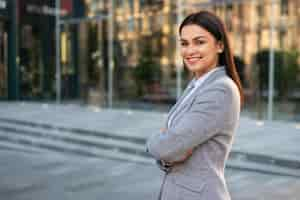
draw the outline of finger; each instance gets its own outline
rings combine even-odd
[[[166,128],[161,128],[160,130],[161,132],[165,132],[166,130]]]
[[[186,154],[188,157],[192,155],[193,151],[194,150],[190,149],[186,152],[188,153]]]
[[[178,161],[171,163],[172,165],[177,164],[178,164],[185,162],[190,156],[191,158],[191,156],[193,152],[193,150],[191,149],[187,151],[184,158]]]

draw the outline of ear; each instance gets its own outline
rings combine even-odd
[[[224,45],[222,41],[218,41],[217,44],[218,48],[217,46],[218,50],[218,53],[222,53],[224,50]]]

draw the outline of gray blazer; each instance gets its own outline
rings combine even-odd
[[[182,160],[189,149],[193,149],[192,155],[182,163],[172,166],[169,172],[166,172],[162,186],[160,195],[162,200],[230,200],[230,196],[228,192],[224,176],[225,163],[228,157],[233,141],[233,137],[238,125],[240,110],[240,97],[238,89],[232,79],[227,76],[224,68],[222,67],[212,73],[183,104],[178,107],[179,103],[185,95],[186,91],[170,111],[169,116],[172,112],[176,112],[171,124],[167,129],[165,133],[158,133],[151,135],[147,142],[147,148],[149,153],[157,160],[162,160],[166,162],[171,162]]]

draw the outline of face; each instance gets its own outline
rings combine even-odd
[[[193,72],[197,78],[198,78],[204,74],[217,66],[218,62],[219,53],[223,52],[223,47],[222,43],[216,40],[212,34],[205,29],[198,25],[192,25],[187,25],[182,28],[180,35],[181,55],[185,64],[189,71]]]

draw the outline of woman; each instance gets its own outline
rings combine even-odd
[[[169,113],[165,128],[158,133],[151,136],[147,142],[147,150],[157,161],[161,168],[166,172],[161,189],[159,199],[164,200],[229,200],[230,198],[224,177],[225,163],[228,157],[233,141],[234,133],[238,125],[240,110],[240,106],[243,99],[242,88],[233,59],[226,30],[220,19],[210,12],[202,11],[190,15],[183,21],[179,28],[179,33],[181,45],[181,54],[184,64],[190,72],[194,73],[194,78],[189,84],[182,95]]]

